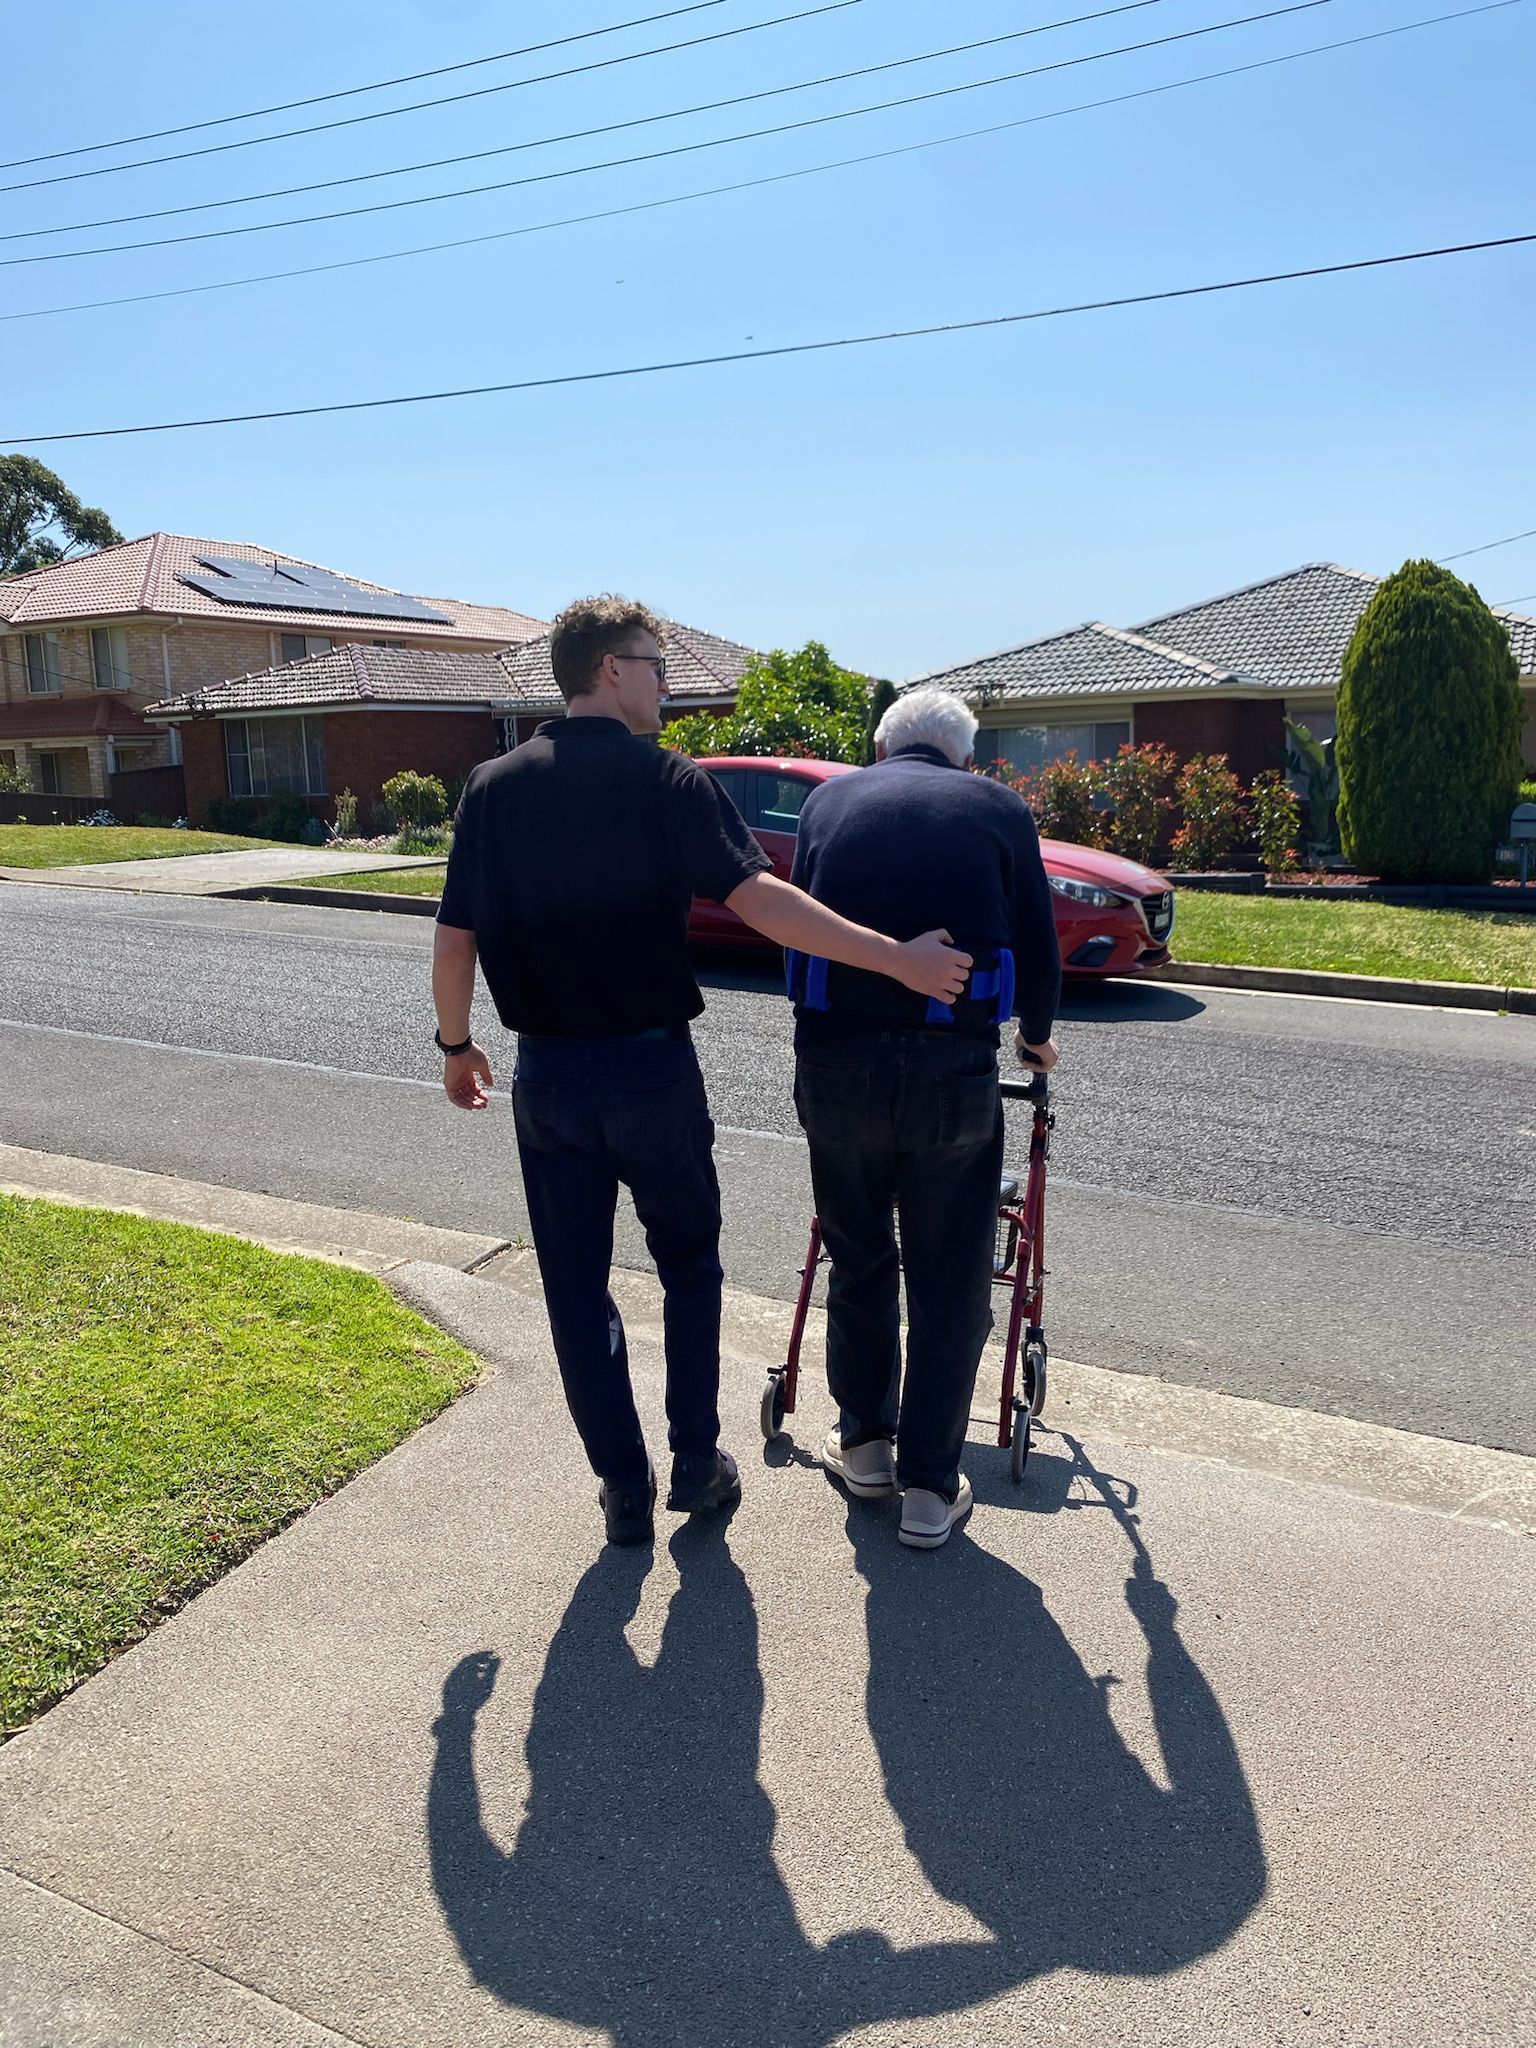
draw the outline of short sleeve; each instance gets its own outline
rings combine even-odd
[[[436,922],[442,925],[473,931],[475,927],[474,898],[475,847],[477,838],[475,819],[478,807],[467,789],[462,796],[455,817],[453,839]]]
[[[692,894],[721,903],[752,875],[770,870],[772,865],[731,800],[709,774],[690,761],[685,761],[673,791],[680,822],[680,850],[685,877]]]

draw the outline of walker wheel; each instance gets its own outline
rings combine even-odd
[[[760,1405],[760,1422],[764,1439],[771,1442],[782,1434],[785,1414],[786,1392],[785,1374],[781,1368],[770,1372],[764,1387]]]
[[[1046,1348],[1042,1342],[1027,1346],[1024,1364],[1024,1394],[1032,1417],[1041,1415],[1046,1396],[1048,1373]]]
[[[1031,1442],[1032,1424],[1031,1410],[1023,1399],[1015,1397],[1012,1414],[1010,1471],[1014,1485],[1022,1483]]]

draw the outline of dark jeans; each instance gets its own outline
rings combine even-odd
[[[674,1452],[708,1455],[716,1446],[722,1272],[718,1248],[722,1212],[712,1154],[714,1130],[695,1053],[685,1031],[674,1038],[520,1039],[514,1087],[515,1117],[524,1184],[552,1334],[566,1398],[594,1471],[605,1480],[624,1482],[644,1476],[648,1457],[632,1393],[623,1323],[608,1288],[618,1187],[628,1185],[664,1290],[669,1442]]]
[[[889,1031],[805,1045],[798,1053],[795,1100],[809,1143],[814,1195],[831,1266],[828,1300],[828,1372],[832,1396],[840,1404],[844,1445],[895,1438],[900,1485],[929,1489],[954,1500],[977,1366],[991,1323],[992,1258],[1004,1135],[995,1048],[979,1038],[918,1031]],[[904,1266],[908,1316],[906,1382],[901,1388],[899,1280]],[[900,1255],[892,1213],[900,1217]]]

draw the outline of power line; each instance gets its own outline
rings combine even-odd
[[[623,217],[862,166],[1124,104],[1334,52],[1521,4],[1523,0],[1485,0],[1477,6],[1173,81],[942,136],[713,187],[427,245],[152,292],[1,314],[0,323],[121,307],[297,279],[446,252]]]
[[[721,148],[915,105],[1222,32],[1330,4],[1330,0],[1289,0],[1289,4],[1255,14],[998,76],[856,108],[722,137],[436,194],[418,195],[320,214],[87,248],[0,258],[0,268],[33,265],[221,239],[359,217],[550,182]]]
[[[1495,610],[1504,609],[1509,609],[1518,604],[1536,601],[1536,591],[1518,597],[1496,601],[1490,608]]]
[[[1534,232],[1293,270],[974,319],[593,371],[566,373],[481,386],[269,410],[253,413],[24,436],[0,434],[0,445],[20,446],[139,435],[336,414],[613,381],[672,372],[819,353],[918,338],[979,331],[1056,318],[1213,295],[1229,291],[1401,265],[1450,256],[1536,243]]]
[[[0,170],[25,167],[89,153],[163,139],[265,117],[534,54],[726,4],[726,0],[689,0],[689,4],[547,41],[291,101],[115,139],[70,147],[21,159],[0,162]],[[114,166],[107,169],[125,169],[131,166]],[[278,139],[259,137],[254,141]]]
[[[1464,550],[1436,559],[1442,564],[1457,560],[1506,546],[1518,541],[1536,537],[1536,528],[1521,533]]]
[[[1164,0],[1120,0],[1117,4],[1088,13],[968,42],[687,107],[621,120],[459,155],[238,196],[50,227],[0,233],[0,243],[147,221],[306,194],[469,163],[722,110],[824,86],[927,63],[1160,4]]]
[[[414,112],[496,95],[530,86],[581,75],[654,56],[699,47],[859,4],[863,0],[826,0],[800,12],[643,50],[601,59],[560,70],[390,109],[384,109],[263,136],[246,138],[112,166],[105,166],[0,186],[0,193],[32,189],[46,185],[77,181],[202,157],[383,120]]]

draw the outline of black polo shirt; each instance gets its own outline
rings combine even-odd
[[[687,953],[687,925],[693,895],[722,901],[750,876],[772,866],[732,804],[708,775],[686,756],[631,734],[617,718],[588,716],[547,722],[521,747],[472,771],[460,802],[438,923],[474,931],[482,972],[503,1024],[510,1030],[543,1035],[618,1035],[687,1022],[705,1007]]]
[[[1013,952],[1016,978],[1014,1009],[1029,1043],[1042,1043],[1050,1034],[1060,986],[1060,962],[1049,888],[1032,813],[1019,794],[1002,784],[957,768],[936,748],[913,744],[859,773],[828,780],[813,790],[801,813],[792,879],[810,895],[849,919],[903,940],[943,927],[974,957],[978,970],[993,968],[1000,948]],[[930,1026],[927,1001],[885,976],[834,964],[827,977],[827,1010],[797,1005],[797,1044],[877,1029],[951,1029],[997,1038],[995,1006],[962,995],[941,1026]]]

